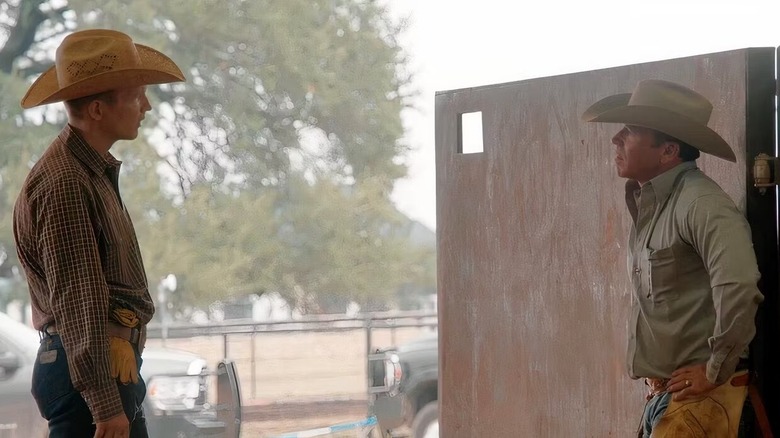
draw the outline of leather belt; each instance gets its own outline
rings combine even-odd
[[[648,394],[646,396],[646,400],[649,400],[658,395],[665,393],[667,385],[670,379],[662,378],[645,378],[645,383],[649,388]]]
[[[141,328],[133,328],[127,327],[112,321],[107,324],[107,332],[108,336],[118,337],[138,346],[141,349],[145,343],[146,333],[145,326],[141,326]],[[58,335],[59,333],[55,324],[53,323],[47,325],[43,331],[50,335]]]

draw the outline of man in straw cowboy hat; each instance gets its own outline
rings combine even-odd
[[[48,420],[50,437],[147,437],[146,424],[141,406],[146,386],[139,376],[140,356],[145,338],[145,326],[155,313],[133,225],[121,198],[118,183],[121,162],[108,151],[117,140],[135,140],[144,114],[152,108],[145,94],[147,85],[184,81],[183,73],[170,58],[151,48],[135,43],[126,34],[108,30],[85,30],[68,35],[57,49],[54,65],[31,85],[21,102],[23,108],[64,101],[69,121],[31,170],[24,183],[14,209],[14,233],[19,258],[28,279],[34,323],[42,338],[33,374],[32,391],[42,416]]]
[[[584,121],[624,124],[611,140],[616,147],[615,162],[618,175],[626,179],[626,201],[632,220],[628,250],[628,264],[633,291],[629,327],[627,366],[631,378],[644,378],[649,392],[639,436],[668,437],[704,436],[711,437],[736,437],[747,388],[747,348],[755,333],[754,317],[762,296],[757,287],[759,276],[748,223],[730,198],[720,187],[697,168],[695,161],[702,152],[733,162],[737,159],[727,142],[707,126],[713,106],[705,97],[679,84],[658,80],[646,80],[639,83],[632,93],[609,96],[593,104],[582,116]]]

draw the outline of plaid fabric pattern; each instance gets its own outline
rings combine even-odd
[[[84,141],[80,135],[68,125],[61,132],[31,170],[22,188],[14,209],[14,233],[19,259],[26,272],[31,299],[34,326],[40,330],[47,324],[55,323],[68,357],[69,370],[75,388],[80,391],[97,422],[106,420],[123,412],[116,381],[110,375],[108,338],[106,330],[111,308],[118,306],[135,311],[142,324],[148,323],[154,312],[154,305],[148,290],[146,277],[133,225],[121,199],[118,187],[118,177],[121,163],[109,153],[102,157]]]

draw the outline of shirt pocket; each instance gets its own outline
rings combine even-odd
[[[649,270],[648,277],[649,281],[648,298],[656,303],[660,303],[673,300],[678,298],[677,277],[677,262],[673,247],[659,249],[646,249]]]

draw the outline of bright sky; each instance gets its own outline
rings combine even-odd
[[[416,103],[418,110],[404,114],[407,140],[414,150],[409,157],[409,177],[397,183],[393,197],[400,210],[435,230],[434,92],[519,80],[749,47],[780,47],[780,0],[596,0],[592,1],[562,0],[478,0],[388,0],[391,9],[398,14],[411,16],[411,26],[402,42],[412,59],[416,87],[422,92]]]

